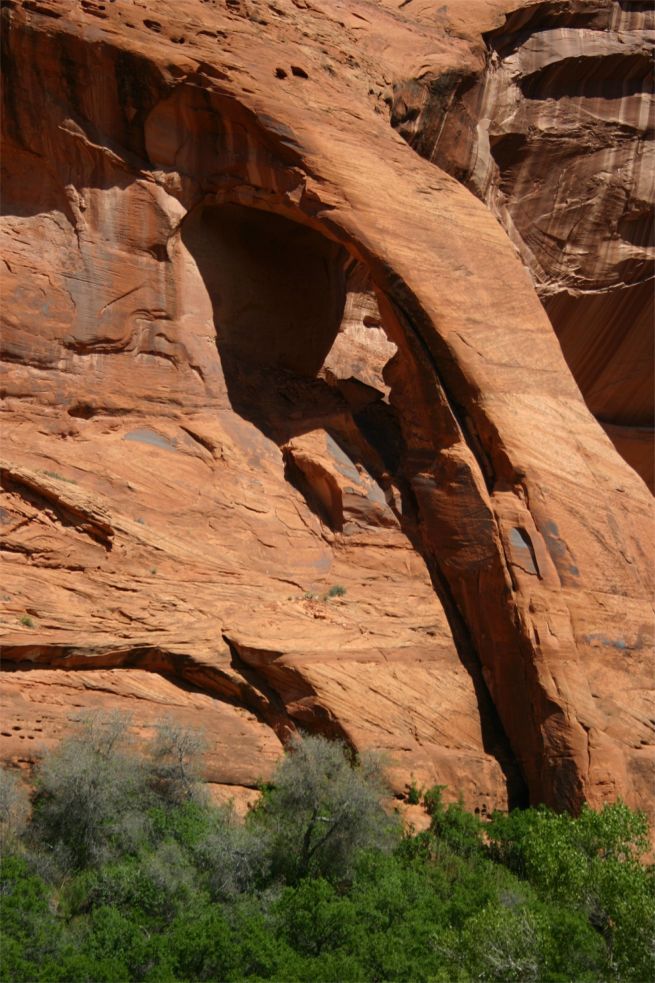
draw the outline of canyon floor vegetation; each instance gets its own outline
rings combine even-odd
[[[87,721],[39,765],[31,798],[13,774],[4,770],[0,777],[2,981],[227,981],[246,980],[323,981],[641,981],[655,978],[655,877],[643,860],[649,846],[646,819],[619,802],[572,818],[539,807],[481,820],[458,805],[445,805],[439,786],[421,796],[432,823],[426,832],[408,835],[388,807],[381,763],[374,757],[355,759],[345,747],[314,736],[300,739],[288,750],[256,808],[241,823],[230,809],[211,805],[200,780],[201,743],[197,737],[164,723],[146,751],[131,744],[128,720],[98,717]]]

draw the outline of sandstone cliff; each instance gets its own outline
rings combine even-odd
[[[653,43],[655,39],[655,11],[651,3],[632,0],[544,0],[522,4],[507,14],[500,25],[486,32],[487,55],[484,66],[444,73],[438,62],[394,84],[390,100],[393,124],[420,154],[453,174],[485,202],[501,221],[532,277],[584,398],[618,449],[654,490],[654,447],[653,220],[655,157],[653,140]],[[431,4],[417,10],[428,25],[435,21]],[[444,30],[452,16],[442,12]]]
[[[641,140],[634,98],[644,55],[638,2],[478,0],[436,6],[423,0],[130,0],[6,0],[2,8],[5,87],[2,230],[4,402],[2,483],[4,700],[0,754],[25,765],[89,707],[127,708],[144,731],[166,713],[206,730],[208,777],[220,795],[240,793],[246,801],[298,726],[388,751],[397,790],[410,780],[443,783],[481,811],[529,800],[571,808],[620,796],[648,806],[655,770],[652,640],[652,498],[586,407],[532,283],[537,280],[587,401],[609,427],[642,426],[646,389],[633,374],[608,415],[626,296],[645,289],[641,202],[630,175],[597,150],[608,174],[597,211],[591,218],[583,192],[558,209],[541,126],[580,76],[573,61],[609,63],[602,17],[635,16],[627,41],[634,85],[607,105],[604,68],[590,71],[590,132],[619,126],[616,157],[636,164]],[[400,119],[400,94],[428,80],[437,101]],[[592,236],[616,221],[620,241],[596,252]],[[628,365],[641,359],[643,336],[637,327],[624,346]],[[572,124],[569,143],[554,129],[552,144],[584,157]],[[585,322],[592,307],[603,320],[601,352]]]

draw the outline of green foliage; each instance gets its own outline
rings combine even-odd
[[[448,844],[457,855],[470,857],[484,854],[484,827],[478,817],[464,810],[461,804],[451,804],[444,808],[442,797],[443,786],[435,786],[425,794],[426,810],[431,817],[431,830],[439,840]]]
[[[312,874],[330,879],[342,879],[349,875],[358,850],[375,846],[383,850],[393,845],[395,825],[382,807],[383,779],[379,762],[370,756],[353,765],[344,746],[318,737],[307,737],[295,743],[278,768],[274,785],[252,818],[257,828],[270,839],[273,869],[276,874],[292,883]]]
[[[151,836],[154,842],[158,842],[171,839],[179,843],[183,848],[190,850],[194,848],[205,838],[209,835],[214,826],[217,813],[198,797],[198,801],[193,799],[182,803],[172,809],[160,803],[151,808],[148,813],[148,818]]]
[[[61,944],[61,927],[51,910],[49,889],[41,878],[32,873],[25,858],[4,851],[0,861],[0,936],[2,940],[0,966],[0,980],[33,980],[39,978],[39,967],[57,953]]]
[[[356,910],[351,900],[340,895],[334,887],[321,878],[302,880],[297,887],[287,889],[276,906],[277,921],[283,937],[296,952],[306,956],[317,956],[322,953],[346,946],[352,939],[355,928]]]
[[[345,587],[341,585],[337,584],[331,586],[327,591],[325,595],[326,598],[340,597],[344,596],[347,592]]]
[[[447,786],[441,785],[434,785],[424,793],[424,803],[425,809],[429,816],[433,816],[443,810],[443,792]]]
[[[423,793],[414,780],[408,787],[407,798],[408,805],[416,805],[420,804]]]
[[[214,905],[201,908],[190,915],[180,916],[170,927],[168,938],[168,947],[175,966],[177,979],[206,981],[225,980],[237,975],[239,963],[239,949],[224,912],[220,907]]]
[[[654,871],[641,863],[648,842],[645,819],[619,803],[572,818],[537,808],[494,817],[486,824],[456,804],[444,805],[442,786],[424,793],[432,828],[403,839],[379,803],[384,792],[379,761],[355,761],[344,747],[315,737],[296,742],[264,788],[260,806],[241,824],[230,809],[213,807],[198,791],[197,738],[163,723],[153,744],[137,756],[130,747],[126,721],[96,717],[42,763],[31,823],[24,792],[11,776],[0,776],[0,820],[5,846],[0,872],[1,981],[150,981],[160,983],[203,980],[356,981],[543,981],[549,983],[644,980],[653,978]]]
[[[195,896],[196,871],[189,858],[177,843],[165,840],[153,849],[145,851],[139,856],[125,858],[119,862],[105,865],[100,869],[87,872],[68,885],[66,891],[71,911],[75,913],[86,912],[102,906],[111,906],[136,919],[152,918],[162,922],[169,919]]]
[[[495,815],[488,829],[491,855],[532,884],[541,896],[555,903],[583,911],[590,923],[605,939],[611,964],[619,973],[621,978],[638,980],[655,977],[655,885],[652,873],[645,873],[641,860],[648,847],[648,827],[644,816],[631,810],[620,801],[595,812],[585,806],[577,819],[542,808],[513,813],[508,816]]]
[[[117,716],[88,718],[79,733],[61,744],[57,750],[46,758],[36,773],[37,791],[34,803],[33,832],[36,841],[48,852],[62,872],[108,861],[127,848],[136,850],[146,835],[144,817],[148,799],[147,781],[143,762],[127,752],[128,733],[126,721]]]
[[[26,614],[21,616],[19,620],[21,624],[25,627],[30,628],[34,628],[34,622],[33,618],[29,615]]]

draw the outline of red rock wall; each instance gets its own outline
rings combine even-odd
[[[416,151],[462,180],[499,218],[529,271],[587,403],[620,452],[653,490],[655,486],[653,294],[654,290],[653,207],[655,196],[653,141],[653,43],[655,39],[655,14],[650,3],[631,0],[548,0],[518,4],[496,28],[485,33],[486,53],[484,70],[443,73],[432,68],[393,87],[393,122]]]
[[[209,735],[208,778],[219,789],[249,790],[267,775],[287,736],[300,726],[389,751],[394,784],[441,782],[481,811],[529,799],[572,809],[622,794],[631,803],[649,803],[653,766],[651,498],[586,408],[522,263],[490,210],[441,169],[417,156],[389,126],[384,90],[428,55],[444,74],[481,74],[485,55],[481,35],[503,19],[500,3],[471,4],[462,23],[432,25],[391,3],[158,3],[156,15],[139,3],[16,2],[5,5],[4,354],[6,365],[2,533],[7,589],[3,602],[7,713],[0,754],[25,765],[89,706],[124,706],[145,733],[165,713],[196,722]],[[323,599],[334,584],[346,595]]]

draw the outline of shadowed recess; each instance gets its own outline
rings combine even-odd
[[[339,246],[310,229],[277,215],[237,205],[202,206],[190,216],[184,227],[183,238],[202,274],[213,304],[218,343],[221,353],[244,361],[289,370],[303,376],[314,376],[321,367],[338,331],[345,300],[344,252]]]

